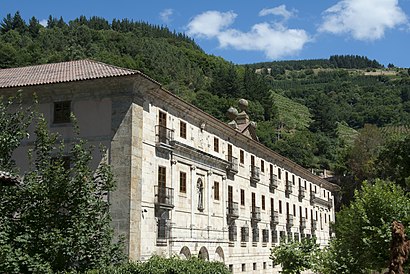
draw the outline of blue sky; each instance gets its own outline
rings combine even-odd
[[[49,15],[56,17],[62,16],[66,22],[82,15],[103,17],[108,20],[125,18],[144,21],[154,24],[167,26],[173,30],[187,33],[209,54],[215,55],[237,64],[282,60],[327,58],[331,55],[344,54],[364,55],[385,65],[391,63],[401,67],[410,67],[410,0],[312,0],[308,1],[294,0],[283,1],[275,0],[218,0],[152,0],[148,1],[128,0],[107,1],[85,0],[58,1],[54,0],[0,0],[0,17],[4,18],[6,14],[19,11],[25,20],[33,16],[40,20],[47,20]]]

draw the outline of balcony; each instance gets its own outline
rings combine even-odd
[[[228,174],[233,175],[237,174],[238,172],[238,160],[237,158],[232,156],[233,155],[228,155],[227,158],[228,164],[226,169],[227,169]]]
[[[277,176],[274,174],[270,174],[270,180],[269,189],[271,193],[274,193],[274,190],[278,187],[278,183]]]
[[[292,227],[293,225],[293,218],[294,216],[290,214],[288,214],[287,217],[287,221],[286,225],[288,229]]]
[[[158,206],[163,209],[172,209],[174,206],[173,200],[174,196],[173,192],[174,192],[173,188],[164,187],[160,186],[155,186],[155,200],[154,202],[156,206]]]
[[[305,198],[305,193],[306,191],[304,187],[305,186],[299,185],[299,196],[298,194],[299,200],[303,200],[301,199]]]
[[[270,217],[271,225],[273,226],[279,224],[279,215],[278,211],[271,211]]]
[[[250,167],[251,177],[250,175],[250,180],[251,186],[256,187],[257,182],[261,181],[260,180],[260,168],[256,166],[252,165]]]
[[[287,181],[286,183],[285,190],[285,195],[288,196],[293,192],[293,185],[291,181]]]
[[[238,203],[234,202],[227,201],[227,214],[229,219],[232,220],[237,219],[239,216],[239,210]]]
[[[306,227],[306,218],[305,217],[301,217],[300,220],[300,230],[303,231]]]
[[[310,201],[312,205],[321,205],[329,208],[330,209],[331,209],[333,205],[333,201],[332,199],[328,199],[320,197],[321,196],[317,194],[313,191],[311,191],[310,196]]]
[[[155,128],[156,146],[158,146],[164,148],[171,148],[174,144],[174,130],[167,128],[163,126],[157,125]]]
[[[256,206],[251,208],[251,221],[255,223],[260,222],[261,220],[261,212],[260,207],[256,207]]]

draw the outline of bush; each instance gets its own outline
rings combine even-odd
[[[206,261],[196,258],[192,258],[188,260],[183,260],[178,257],[166,258],[158,256],[154,256],[145,262],[131,262],[116,266],[112,266],[87,272],[87,274],[118,274],[122,273],[141,274],[175,274],[179,273],[202,274],[226,274],[230,273],[224,264],[219,262],[212,262]]]

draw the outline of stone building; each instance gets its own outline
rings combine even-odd
[[[247,103],[245,99],[239,102],[240,113],[234,107],[228,110],[229,123],[224,123],[177,97],[163,88],[159,83],[138,71],[121,68],[89,60],[76,61],[0,70],[0,95],[9,96],[21,89],[28,104],[33,93],[38,94],[39,108],[49,123],[51,131],[59,132],[67,144],[74,136],[70,115],[72,111],[75,115],[83,137],[96,146],[102,144],[107,148],[108,156],[104,158],[111,164],[118,186],[109,196],[114,229],[126,237],[126,251],[132,260],[147,260],[152,254],[175,255],[188,258],[196,256],[209,260],[223,261],[234,273],[243,272],[272,273],[272,263],[269,259],[271,246],[278,244],[281,238],[299,239],[315,235],[320,245],[327,245],[330,235],[329,224],[335,220],[333,194],[337,187],[264,146],[258,141],[255,130],[256,124],[250,121],[246,111]],[[14,156],[19,166],[27,167],[26,150],[33,140],[27,140]],[[95,168],[103,158],[95,151],[93,163]]]

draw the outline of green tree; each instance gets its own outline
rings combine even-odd
[[[406,189],[410,189],[410,136],[405,136],[407,137],[392,140],[388,142],[380,152],[376,161],[377,170],[380,177],[385,179],[394,181],[401,186]]]
[[[387,267],[389,259],[389,250],[391,235],[390,227],[393,220],[401,221],[406,228],[410,223],[410,199],[403,189],[393,183],[380,180],[376,180],[374,185],[364,182],[360,191],[356,190],[354,199],[348,207],[344,207],[341,211],[337,213],[334,228],[337,237],[331,245],[324,257],[325,259],[321,266],[324,266],[323,273],[367,273],[373,270],[379,271]]]
[[[111,220],[108,208],[107,194],[114,188],[113,176],[109,167],[103,159],[97,170],[91,170],[90,165],[92,148],[87,146],[84,140],[78,139],[69,146],[70,169],[64,153],[65,148],[62,143],[58,144],[58,135],[49,133],[44,119],[40,117],[37,122],[37,127],[35,131],[36,139],[32,153],[33,163],[31,170],[24,175],[24,183],[13,192],[4,193],[4,198],[11,202],[13,211],[0,212],[0,220],[9,220],[1,223],[0,245],[0,269],[10,273],[40,273],[64,271],[83,271],[97,268],[122,261],[124,257],[121,242],[113,243],[113,230],[110,225]]]
[[[0,170],[13,172],[15,168],[15,164],[12,158],[12,154],[17,147],[20,146],[22,140],[28,136],[28,127],[32,121],[33,115],[31,107],[24,107],[22,103],[22,97],[20,92],[16,97],[12,97],[5,101],[3,97],[0,97]]]
[[[281,244],[272,248],[272,252],[270,257],[275,265],[281,265],[282,269],[282,273],[289,274],[298,274],[305,270],[311,269],[313,267],[317,253],[319,252],[319,246],[316,242],[315,238],[310,239],[306,238],[299,242],[300,241],[281,242]]]

